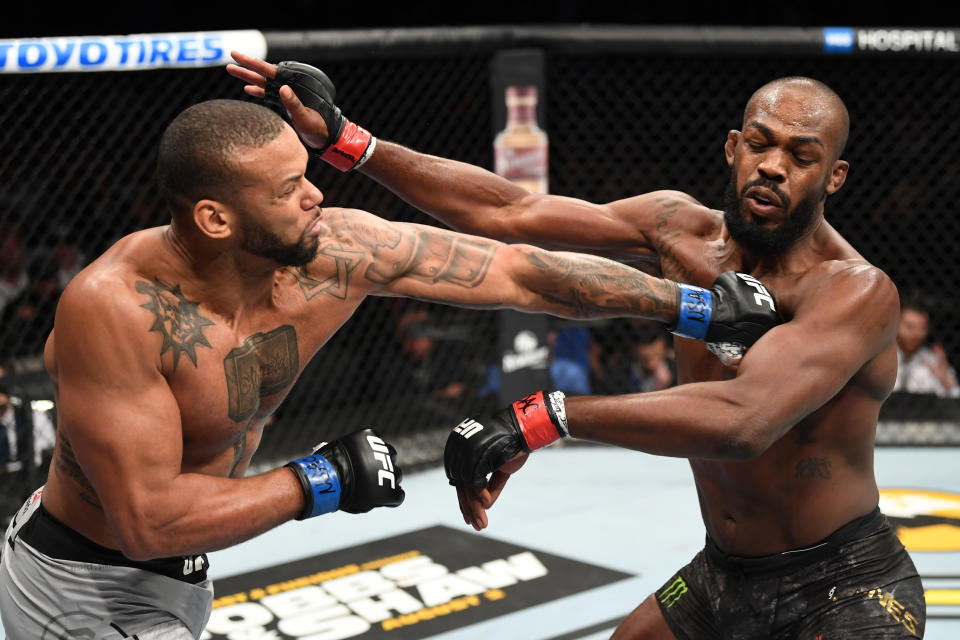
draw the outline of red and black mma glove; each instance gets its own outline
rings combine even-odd
[[[708,349],[716,355],[726,364],[738,359],[766,332],[782,322],[773,297],[761,282],[749,274],[732,271],[727,271],[718,276],[710,290],[683,283],[678,283],[677,298],[678,314],[676,324],[668,329],[677,336],[705,341]]]
[[[563,392],[555,391],[551,393],[538,392],[514,403],[509,407],[489,416],[466,419],[454,428],[449,435],[445,446],[444,459],[446,474],[451,485],[466,488],[486,488],[488,481],[488,475],[523,451],[528,452],[550,445],[569,435],[566,418]]]
[[[284,85],[289,85],[300,101],[306,106],[318,112],[325,122],[328,132],[328,140],[326,146],[316,151],[322,159],[344,172],[358,168],[371,156],[375,148],[376,140],[369,132],[344,117],[339,109],[334,103],[336,92],[334,84],[322,71],[310,65],[292,61],[285,61],[278,64],[275,78],[266,80],[265,90],[268,101],[279,101],[279,88]]]
[[[403,502],[406,493],[400,486],[402,471],[396,462],[397,452],[393,446],[387,443],[373,429],[364,429],[342,437],[334,442],[320,444],[311,455],[292,461],[285,466],[291,469],[300,481],[305,497],[305,508],[296,519],[300,520],[339,510],[351,513],[364,513],[376,507],[397,507]]]

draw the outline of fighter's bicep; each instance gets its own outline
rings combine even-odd
[[[848,280],[822,289],[820,298],[812,298],[799,308],[791,320],[772,329],[753,345],[744,358],[738,371],[737,380],[762,394],[776,424],[792,424],[823,405],[839,392],[850,379],[894,337],[897,304],[896,291],[889,282],[869,283]]]
[[[68,298],[62,305],[57,320],[55,348],[58,374],[58,410],[60,417],[61,455],[56,459],[57,468],[94,493],[93,497],[108,506],[131,495],[131,491],[142,478],[164,479],[177,474],[182,454],[182,433],[177,402],[159,367],[155,347],[145,336],[149,327],[148,318],[139,318],[136,308],[99,307],[90,300],[84,305]]]
[[[420,225],[403,225],[404,237],[391,252],[380,252],[368,270],[369,278],[380,284],[383,293],[483,308],[494,308],[516,300],[518,288],[514,276],[520,267],[516,264],[520,257],[515,251],[508,250],[501,242]]]

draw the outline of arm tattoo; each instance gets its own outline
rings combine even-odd
[[[55,465],[57,470],[67,478],[71,479],[78,490],[78,496],[86,502],[102,511],[102,506],[94,488],[78,463],[70,443],[62,429],[57,429],[57,443],[55,455]]]
[[[831,479],[832,475],[830,470],[831,462],[829,458],[812,457],[799,460],[795,469],[795,477],[799,478],[814,479],[818,478],[825,479]]]
[[[663,197],[656,200],[661,205],[661,209],[656,215],[657,222],[656,229],[656,244],[660,258],[663,272],[665,276],[683,282],[693,282],[694,270],[685,266],[675,252],[675,247],[680,241],[682,233],[676,226],[673,219],[679,211],[679,203],[676,199]]]
[[[367,270],[364,276],[370,281],[385,284],[399,277],[410,277],[431,283],[444,282],[465,288],[474,288],[484,281],[498,247],[495,243],[482,239],[462,236],[448,232],[417,229],[410,234],[409,246],[398,252],[399,242],[390,248],[395,250],[391,256],[391,262],[386,264],[376,260]]]
[[[334,240],[331,244],[327,244],[320,247],[318,254],[326,256],[334,261],[334,273],[321,281],[308,275],[306,267],[288,268],[287,271],[293,275],[305,297],[308,301],[321,293],[342,300],[347,298],[350,275],[363,258],[363,252],[345,248],[339,243]]]
[[[216,324],[198,313],[199,303],[185,298],[178,283],[172,287],[155,277],[152,283],[138,280],[135,284],[136,290],[148,297],[149,301],[139,306],[154,313],[154,322],[149,330],[161,333],[163,340],[161,350],[161,356],[170,348],[173,352],[173,369],[176,370],[181,352],[185,354],[197,367],[196,345],[212,348],[203,333],[204,327]]]
[[[528,287],[538,293],[547,301],[567,308],[573,317],[593,317],[598,313],[636,315],[652,318],[660,318],[676,306],[676,288],[673,283],[655,278],[636,270],[605,259],[577,254],[560,254],[537,250],[527,252],[527,260],[535,269],[535,282]]]
[[[256,333],[247,338],[241,347],[233,348],[224,359],[224,367],[228,391],[228,416],[237,423],[250,418],[233,441],[234,457],[228,476],[232,477],[247,451],[247,436],[255,414],[260,406],[260,399],[283,390],[293,383],[299,370],[299,354],[295,329],[289,325],[284,325],[266,333]]]
[[[355,239],[362,245],[374,251],[384,248],[395,249],[402,239],[402,233],[400,229],[386,225],[372,226],[350,216],[345,216],[341,212],[340,216],[346,228]]]

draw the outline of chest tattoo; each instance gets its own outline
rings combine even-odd
[[[284,325],[265,333],[256,333],[247,338],[241,346],[231,350],[224,359],[224,368],[228,391],[228,415],[232,420],[239,422],[252,415],[259,409],[261,398],[281,391],[292,383],[299,368],[299,359],[296,332],[292,326]]]
[[[161,334],[163,340],[161,350],[161,356],[168,350],[173,350],[173,370],[177,368],[181,354],[185,354],[196,367],[197,363],[196,349],[197,345],[212,348],[203,333],[203,328],[216,324],[201,315],[198,310],[199,303],[187,299],[183,294],[179,284],[171,286],[165,283],[158,278],[154,278],[153,282],[137,281],[134,286],[138,292],[147,296],[149,300],[140,306],[154,313],[154,322],[150,329]]]

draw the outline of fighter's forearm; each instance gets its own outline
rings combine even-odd
[[[687,384],[661,391],[615,396],[580,396],[566,398],[566,415],[571,436],[664,456],[719,459],[748,459],[760,454],[770,442],[770,425],[761,413],[763,404],[748,394],[730,392],[731,381]]]
[[[124,515],[116,514],[111,520],[124,552],[134,559],[147,559],[159,557],[200,554],[228,547],[254,537],[297,516],[303,509],[304,496],[299,481],[289,469],[282,468],[248,478],[223,478],[193,473],[179,474],[163,492],[145,496],[146,507],[132,509]]]
[[[527,268],[518,271],[515,277],[523,292],[530,294],[534,301],[522,305],[525,310],[540,311],[569,318],[586,318],[628,316],[672,323],[676,321],[678,309],[678,288],[675,282],[654,277],[611,260],[582,254],[565,252],[550,252],[527,246],[514,246],[509,249],[521,253]]]
[[[473,165],[421,153],[391,142],[378,140],[375,152],[359,171],[380,183],[410,204],[459,231],[510,241],[521,239],[510,236],[505,227],[497,224],[496,214],[504,209],[530,195],[526,190],[493,173]]]

